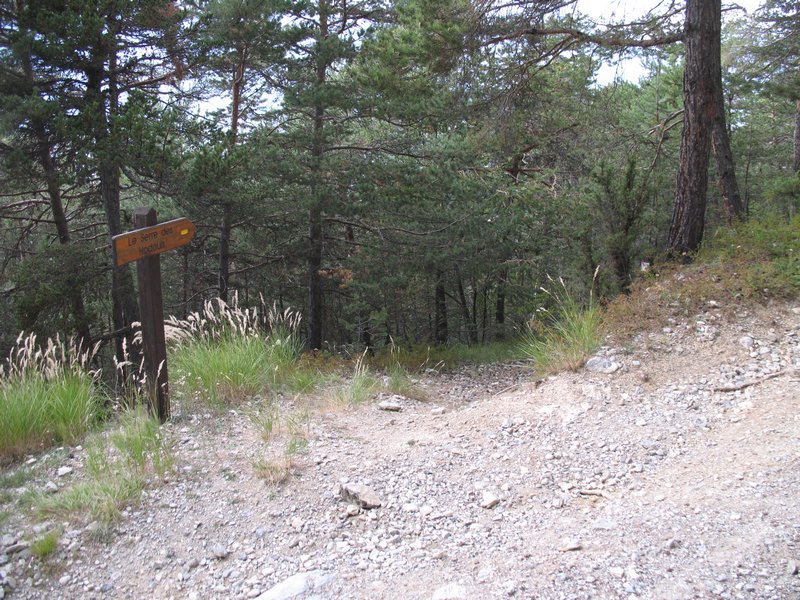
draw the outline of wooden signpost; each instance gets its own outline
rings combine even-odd
[[[137,271],[142,329],[142,339],[147,392],[152,412],[157,415],[162,424],[168,419],[170,411],[162,296],[162,287],[159,254],[185,245],[193,238],[196,228],[190,220],[183,218],[158,224],[155,210],[151,208],[136,208],[133,214],[134,231],[112,237],[112,247],[115,265],[118,267],[137,260]]]

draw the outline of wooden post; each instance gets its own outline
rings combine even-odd
[[[147,391],[152,413],[156,415],[163,424],[169,417],[170,411],[163,310],[162,297],[162,286],[159,254],[142,257],[137,262],[137,270],[141,319],[142,323],[142,340]],[[156,211],[151,208],[136,208],[133,214],[134,228],[139,229],[156,225],[157,221]]]

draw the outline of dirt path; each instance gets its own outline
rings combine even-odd
[[[24,550],[0,560],[7,598],[396,598],[445,600],[463,598],[800,598],[800,372],[800,308],[776,306],[726,319],[714,307],[690,319],[675,317],[623,348],[604,348],[599,366],[612,374],[588,370],[551,377],[538,385],[520,366],[475,368],[451,374],[427,375],[420,384],[429,400],[399,399],[400,412],[381,411],[375,402],[353,409],[312,413],[300,426],[309,446],[295,455],[291,477],[279,487],[269,487],[256,472],[285,450],[285,438],[265,444],[243,407],[222,416],[194,414],[168,425],[176,456],[176,470],[166,483],[154,488],[109,531],[78,521],[66,524],[61,547],[44,566]],[[365,510],[340,487],[359,484],[378,495],[382,506]],[[21,531],[4,532],[5,542],[17,543],[28,525],[16,524]],[[762,382],[730,393],[716,388]],[[68,462],[80,475],[80,450]]]

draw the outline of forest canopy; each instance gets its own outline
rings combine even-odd
[[[110,237],[131,229],[134,208],[154,207],[161,221],[186,216],[198,226],[192,243],[162,256],[165,311],[181,318],[211,298],[300,310],[306,347],[328,349],[405,344],[477,343],[512,336],[541,303],[539,291],[548,275],[561,276],[577,296],[623,294],[644,263],[665,258],[687,260],[716,227],[763,215],[792,218],[800,205],[800,2],[768,0],[753,14],[712,1],[661,2],[637,20],[591,19],[573,1],[413,0],[0,0],[0,235],[2,249],[0,349],[5,353],[21,330],[102,342],[122,357],[138,317],[133,269],[112,266]],[[647,72],[639,81],[598,81],[599,68],[620,56],[640,58]]]

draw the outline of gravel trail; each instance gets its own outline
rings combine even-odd
[[[604,347],[586,369],[535,381],[529,368],[519,365],[476,367],[443,374],[426,374],[418,384],[428,400],[384,396],[354,409],[305,408],[309,416],[299,426],[309,445],[292,456],[291,474],[283,484],[271,486],[258,476],[258,463],[283,453],[281,435],[266,444],[242,406],[223,415],[189,413],[166,426],[177,464],[167,480],[155,486],[110,529],[77,520],[65,524],[59,550],[44,563],[31,556],[23,541],[53,525],[9,520],[3,527],[0,543],[0,597],[13,598],[339,599],[344,598],[445,600],[495,598],[592,599],[715,598],[800,598],[800,307],[777,305],[726,317],[713,302],[701,315],[671,317],[629,343]],[[75,450],[35,486],[81,476],[82,451]]]

